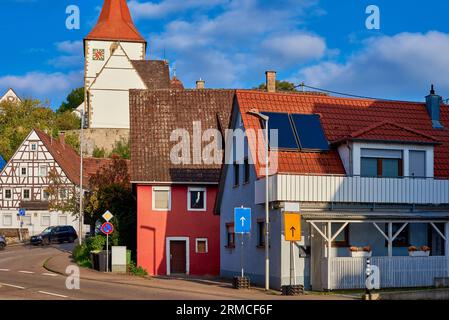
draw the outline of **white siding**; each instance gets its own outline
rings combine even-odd
[[[281,175],[270,176],[270,201],[289,201],[312,202],[347,202],[370,203],[415,204],[445,204],[449,203],[449,180],[441,180],[430,178],[425,179],[401,178],[377,178],[354,176],[321,176]],[[256,204],[263,203],[265,194],[264,183],[264,179],[256,181]]]

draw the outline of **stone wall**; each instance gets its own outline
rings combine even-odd
[[[83,150],[85,155],[91,156],[95,148],[101,149],[103,148],[107,154],[111,152],[118,141],[122,140],[129,141],[129,129],[120,129],[100,128],[97,129],[85,129],[83,132],[84,137]],[[79,135],[79,130],[72,130],[67,132],[67,134],[75,134]]]
[[[20,237],[19,232],[21,232],[22,240],[28,240],[29,238],[29,233],[28,229],[24,228],[20,230],[16,228],[4,228],[0,229],[0,235],[6,236],[5,237],[7,244],[16,243],[20,241]]]

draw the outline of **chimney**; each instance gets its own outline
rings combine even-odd
[[[205,81],[200,78],[200,80],[196,81],[196,89],[205,89]]]
[[[444,128],[442,124],[440,122],[440,110],[442,103],[442,97],[436,94],[434,89],[434,85],[432,83],[430,93],[426,98],[426,108],[429,115],[432,121],[432,127],[435,129],[440,129]]]
[[[276,92],[276,71],[266,71],[266,87],[268,92]]]
[[[64,147],[65,145],[65,131],[59,131],[59,141]]]

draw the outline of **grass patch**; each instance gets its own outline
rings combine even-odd
[[[128,273],[133,275],[135,276],[144,277],[148,276],[148,272],[146,270],[139,266],[140,267],[137,267],[135,262],[134,261],[130,261],[132,262],[128,265]]]

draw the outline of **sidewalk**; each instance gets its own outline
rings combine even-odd
[[[263,300],[283,299],[288,300],[345,300],[349,297],[322,295],[307,295],[295,297],[286,297],[275,291],[271,291],[267,293],[262,289],[254,288],[250,290],[235,290],[230,283],[219,279],[210,279],[194,277],[179,278],[165,277],[149,277],[145,278],[129,275],[105,273],[85,268],[80,268],[81,279],[110,283],[151,288],[172,291],[181,291],[185,292],[205,294],[209,293],[212,297],[224,299]],[[66,251],[48,258],[43,267],[49,271],[66,276],[65,270],[67,266],[76,264],[71,261],[70,254]]]

